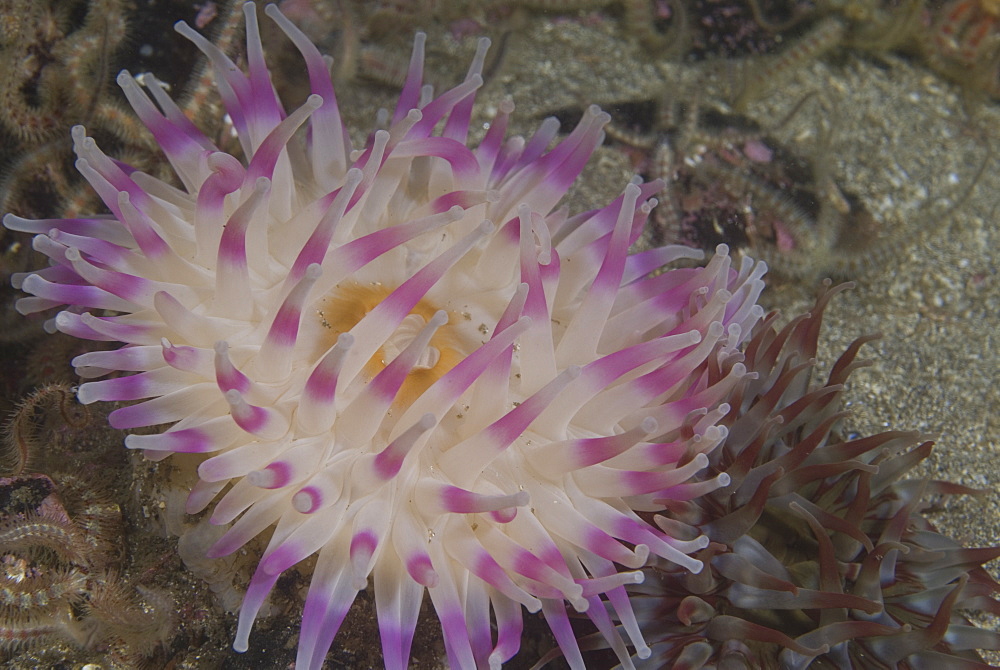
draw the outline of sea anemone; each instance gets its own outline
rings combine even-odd
[[[712,467],[731,476],[731,484],[692,501],[665,501],[666,509],[656,519],[663,530],[677,536],[707,536],[711,543],[695,555],[708,566],[696,576],[659,562],[650,567],[645,582],[629,587],[635,613],[653,653],[638,666],[654,668],[856,669],[987,668],[976,649],[1000,649],[1000,633],[972,626],[959,610],[982,610],[1000,616],[1000,586],[981,566],[1000,555],[1000,548],[966,548],[937,531],[922,513],[943,496],[978,492],[954,483],[901,478],[931,452],[932,443],[916,432],[893,431],[867,436],[843,435],[841,394],[850,373],[865,363],[855,359],[862,345],[873,337],[860,337],[838,358],[824,383],[811,383],[823,310],[840,287],[823,291],[812,311],[778,329],[775,313],[760,321],[741,355],[722,360],[709,379],[723,378],[734,364],[748,369],[729,398],[730,410],[719,424],[728,428],[726,440],[708,456]]]
[[[603,209],[571,216],[557,206],[601,140],[608,115],[591,106],[573,131],[556,143],[558,123],[546,120],[530,139],[503,137],[513,105],[503,102],[478,147],[467,147],[471,113],[488,42],[482,41],[464,82],[436,97],[422,83],[424,36],[417,36],[406,82],[391,123],[354,151],[341,120],[326,61],[305,36],[272,5],[266,9],[305,60],[312,96],[286,115],[265,66],[254,4],[246,4],[247,73],[183,22],[177,29],[207,54],[244,159],[220,151],[182,113],[154,78],[120,74],[117,82],[176,170],[179,188],[106,156],[80,126],[72,131],[78,166],[111,214],[61,220],[4,219],[6,227],[35,234],[34,247],[51,258],[51,266],[14,279],[30,295],[17,303],[24,314],[59,308],[49,326],[83,339],[126,343],[117,350],[86,353],[73,360],[82,378],[113,377],[80,385],[79,401],[135,402],[109,413],[116,429],[170,426],[129,435],[124,444],[158,460],[180,451],[201,458],[185,510],[228,527],[208,556],[230,555],[258,536],[270,537],[242,603],[234,648],[245,651],[255,618],[282,572],[317,556],[304,606],[296,668],[319,668],[356,594],[372,579],[385,667],[405,668],[424,591],[431,595],[452,667],[498,667],[519,650],[523,608],[542,612],[572,666],[584,665],[565,608],[586,611],[627,666],[631,657],[607,612],[622,620],[636,656],[650,653],[633,618],[623,585],[638,582],[650,554],[697,573],[706,537],[677,539],[638,515],[660,499],[687,500],[727,484],[728,475],[694,477],[725,435],[721,402],[747,372],[739,363],[717,376],[710,357],[733,356],[764,312],[756,303],[765,268],[746,259],[735,268],[724,246],[705,266],[654,273],[668,261],[701,253],[674,247],[627,255],[648,219],[660,183],[633,184]]]

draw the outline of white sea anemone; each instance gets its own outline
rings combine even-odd
[[[407,80],[389,129],[375,132],[365,147],[353,151],[339,115],[327,64],[316,47],[272,5],[265,10],[303,54],[313,94],[286,116],[265,67],[254,4],[246,4],[248,73],[183,23],[178,26],[210,59],[246,161],[222,152],[192,125],[155,80],[122,74],[118,83],[173,165],[183,188],[177,188],[108,158],[80,126],[72,130],[79,168],[112,213],[85,219],[28,221],[8,214],[5,226],[32,233],[52,265],[14,280],[28,294],[17,306],[25,314],[64,305],[53,326],[76,337],[126,343],[119,350],[86,353],[73,361],[83,378],[119,371],[136,373],[81,385],[80,401],[141,401],[111,412],[110,422],[120,429],[173,424],[157,435],[129,435],[125,444],[156,459],[178,452],[205,454],[186,508],[193,515],[212,506],[211,522],[229,526],[209,555],[223,557],[268,531],[271,538],[243,600],[234,648],[245,651],[253,621],[281,573],[318,554],[304,610],[296,668],[319,668],[357,592],[372,578],[386,668],[405,668],[424,590],[431,595],[452,667],[498,667],[519,649],[522,609],[542,611],[571,666],[583,666],[564,603],[593,619],[628,667],[630,655],[608,616],[607,600],[640,657],[648,654],[622,585],[638,582],[650,552],[695,572],[702,565],[688,555],[708,540],[677,540],[633,511],[661,509],[653,500],[686,499],[726,484],[726,475],[691,480],[726,433],[716,424],[728,408],[720,401],[745,370],[740,364],[722,376],[714,362],[737,348],[763,313],[757,302],[765,267],[746,261],[736,270],[723,247],[705,267],[649,273],[692,251],[666,247],[627,256],[645,224],[660,183],[630,184],[608,207],[574,216],[555,208],[602,139],[608,115],[591,107],[573,131],[556,143],[557,123],[547,120],[530,140],[503,137],[512,105],[504,103],[479,146],[467,148],[470,115],[487,45],[484,39],[463,83],[435,98],[421,90],[424,36],[417,35]]]

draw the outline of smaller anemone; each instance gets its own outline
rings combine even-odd
[[[954,483],[901,478],[929,455],[934,444],[915,432],[890,431],[863,437],[842,435],[841,393],[850,374],[867,363],[856,359],[861,345],[879,336],[860,337],[840,356],[824,384],[811,383],[822,314],[831,297],[850,285],[824,289],[813,310],[778,330],[775,312],[759,323],[743,353],[710,357],[705,373],[709,380],[726,375],[735,364],[744,364],[749,372],[730,396],[724,443],[710,454],[710,471],[728,473],[731,485],[689,501],[668,501],[656,524],[676,538],[705,534],[712,542],[695,557],[712,567],[695,575],[660,563],[648,568],[645,582],[630,588],[635,614],[653,653],[637,667],[686,669],[717,668],[901,670],[990,668],[976,650],[1000,648],[1000,633],[974,627],[958,608],[1000,614],[1000,586],[981,566],[1000,555],[1000,548],[966,548],[938,532],[922,514],[941,497],[980,492]]]

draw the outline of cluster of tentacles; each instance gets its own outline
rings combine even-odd
[[[39,217],[70,216],[94,210],[100,202],[76,170],[70,144],[66,140],[72,126],[82,123],[107,146],[113,147],[117,158],[139,169],[164,177],[170,172],[155,141],[133,114],[121,103],[112,82],[126,55],[118,53],[123,45],[142,44],[151,28],[138,26],[154,14],[131,11],[129,3],[122,0],[47,0],[39,2],[3,2],[0,25],[0,135],[0,212],[17,211]],[[40,322],[19,317],[11,305],[18,295],[10,289],[10,275],[28,270],[39,262],[26,236],[3,229],[0,238],[0,343],[27,343],[40,332]],[[218,132],[216,101],[211,76],[196,73],[184,87],[181,106],[208,131]],[[230,2],[214,25],[218,48],[230,50],[242,18],[239,2]]]
[[[958,608],[1000,614],[1000,586],[981,566],[1000,555],[1000,548],[966,548],[938,532],[922,513],[943,496],[978,492],[954,483],[901,478],[930,453],[933,444],[918,433],[893,431],[863,437],[845,436],[840,432],[842,389],[851,372],[866,364],[856,359],[860,347],[874,337],[859,337],[839,359],[823,384],[811,384],[823,309],[838,289],[826,289],[812,310],[779,330],[773,313],[758,327],[743,356],[726,358],[704,372],[711,378],[726,374],[734,364],[743,363],[750,372],[730,399],[726,441],[710,454],[712,470],[729,474],[732,485],[687,502],[671,501],[656,521],[670,533],[686,537],[704,532],[712,541],[697,557],[712,567],[696,575],[659,565],[649,569],[644,583],[630,588],[638,623],[653,651],[649,659],[637,662],[638,667],[699,668],[987,668],[976,649],[1000,649],[1000,633],[972,626]]]

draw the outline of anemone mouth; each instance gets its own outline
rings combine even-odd
[[[466,316],[442,308],[432,299],[426,297],[421,299],[386,337],[383,343],[364,365],[363,373],[366,379],[373,379],[416,342],[419,349],[394,402],[395,407],[407,407],[476,348],[469,345],[461,332],[461,323]],[[352,281],[342,283],[317,303],[313,319],[319,327],[317,351],[325,352],[333,346],[340,335],[350,332],[398,287],[375,282],[363,283]],[[434,328],[425,346],[419,347],[422,333],[427,327]]]

